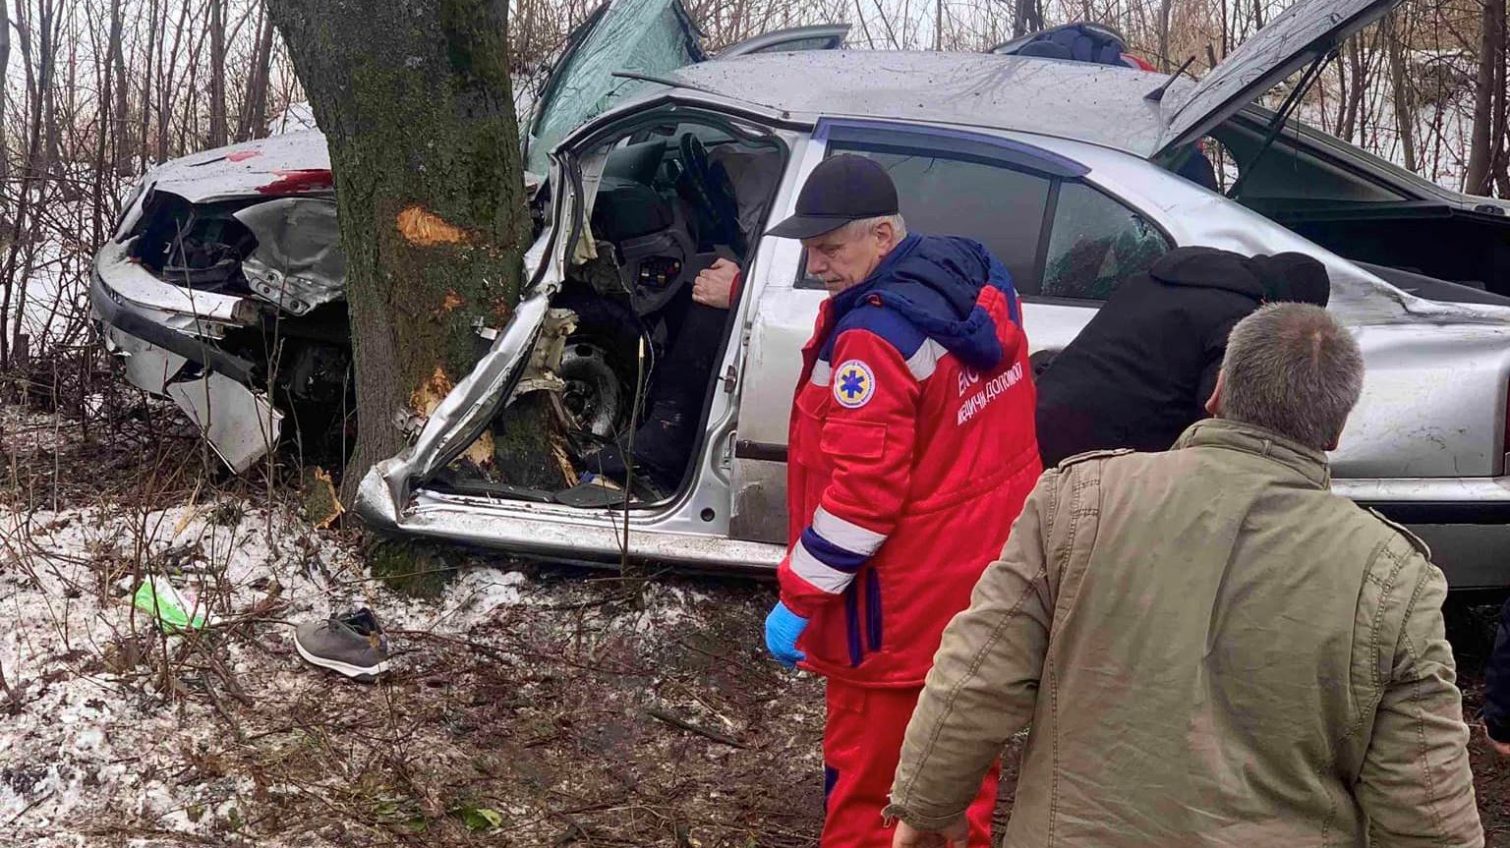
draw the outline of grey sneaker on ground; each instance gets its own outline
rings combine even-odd
[[[388,670],[388,643],[380,624],[370,609],[362,608],[343,617],[333,616],[325,621],[307,622],[296,627],[294,642],[299,655],[310,663],[336,672],[362,682],[370,682]]]

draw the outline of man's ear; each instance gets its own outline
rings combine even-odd
[[[887,252],[897,244],[896,232],[895,228],[890,221],[883,221],[876,224],[873,231],[881,245],[884,247]]]
[[[1221,398],[1224,387],[1225,373],[1219,370],[1217,379],[1211,395],[1207,400],[1205,404],[1205,410],[1213,417],[1220,417],[1221,407]]]

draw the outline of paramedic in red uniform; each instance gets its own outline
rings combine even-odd
[[[768,234],[803,241],[809,272],[829,290],[808,344],[789,429],[789,549],[779,569],[780,599],[766,620],[766,644],[776,660],[821,674],[828,680],[824,752],[826,812],[821,845],[863,848],[892,844],[883,810],[908,722],[948,621],[967,607],[972,589],[988,563],[997,556],[1041,468],[1035,437],[1035,394],[1017,297],[1006,268],[974,240],[907,234],[894,185],[882,166],[859,155],[836,155],[816,167],[799,194],[796,213]],[[971,846],[987,846],[997,787],[994,768],[969,812]]]

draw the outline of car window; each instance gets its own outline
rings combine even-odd
[[[1123,279],[1148,269],[1156,259],[1171,248],[1167,237],[1151,222],[1121,202],[1084,183],[1068,181],[1061,184],[1054,213],[1041,290],[1042,296],[1097,300],[1105,300]]]
[[[831,144],[828,154],[855,153],[877,160],[887,170],[896,185],[902,213],[910,231],[934,235],[965,236],[982,242],[1008,269],[1018,290],[1026,295],[1037,291],[1037,264],[1043,220],[1051,183],[1049,178],[974,158],[955,158],[889,146],[883,149]],[[815,287],[815,281],[804,279],[798,287]]]

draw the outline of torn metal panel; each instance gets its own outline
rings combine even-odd
[[[126,378],[132,384],[156,396],[165,396],[167,384],[176,377],[188,360],[184,357],[151,344],[106,323],[103,328],[107,350],[122,359]]]
[[[197,380],[175,383],[167,387],[167,393],[189,416],[215,451],[235,473],[243,473],[278,444],[284,415],[273,407],[264,396],[222,374],[212,373]]]
[[[258,295],[295,315],[304,315],[315,307],[341,299],[344,295],[346,260],[341,248],[336,206],[332,200],[317,198],[282,198],[244,208],[234,214],[257,238],[257,248],[242,261],[241,267],[248,284]]]
[[[259,311],[255,301],[232,295],[200,291],[168,283],[158,278],[129,256],[134,239],[123,243],[107,242],[96,255],[95,270],[107,296],[118,303],[153,313],[168,313],[160,319],[168,327],[197,335],[217,337],[223,333],[223,328],[214,324],[251,325],[258,320]]]
[[[525,363],[549,311],[549,300],[559,286],[547,284],[541,287],[519,302],[512,318],[489,350],[466,377],[461,380],[431,413],[412,446],[399,457],[382,463],[384,485],[382,494],[392,502],[386,509],[397,511],[407,501],[413,482],[426,478],[461,454],[483,431],[508,399],[509,391]]]

